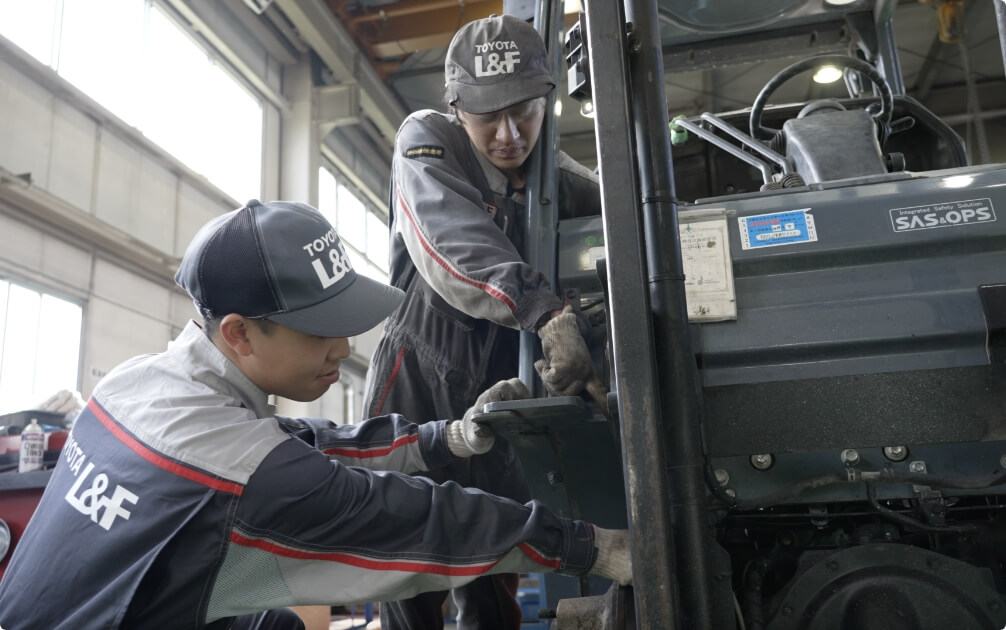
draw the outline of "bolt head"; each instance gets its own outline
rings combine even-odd
[[[856,449],[846,449],[842,451],[840,456],[842,463],[847,465],[852,466],[856,465],[860,460],[860,455]]]
[[[904,446],[899,445],[897,446],[892,446],[884,447],[883,452],[888,459],[895,462],[904,460],[908,455],[908,449]]]
[[[770,454],[767,453],[763,454],[755,454],[750,457],[750,462],[753,467],[758,470],[768,470],[774,463],[774,457]]]

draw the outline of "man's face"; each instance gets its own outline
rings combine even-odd
[[[339,363],[350,355],[349,338],[335,338],[314,336],[274,323],[267,335],[257,324],[253,323],[247,327],[247,334],[254,352],[244,367],[245,374],[264,391],[296,401],[307,402],[315,400],[324,394],[340,378]]]
[[[509,175],[517,172],[531,153],[538,139],[544,117],[545,105],[545,97],[541,97],[520,102],[501,110],[483,114],[474,114],[458,109],[458,117],[474,146],[503,172]]]

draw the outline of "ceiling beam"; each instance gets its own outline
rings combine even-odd
[[[392,144],[398,128],[407,114],[405,108],[363,55],[345,28],[322,0],[276,0],[275,4],[287,17],[300,34],[302,39],[313,49],[340,83],[356,83],[359,87],[359,102],[363,113],[370,118],[386,140]]]

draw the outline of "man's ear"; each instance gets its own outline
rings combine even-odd
[[[219,333],[221,341],[228,347],[240,356],[249,356],[252,352],[252,345],[248,335],[248,331],[250,323],[246,318],[240,315],[232,313],[227,315],[222,318],[219,326]]]

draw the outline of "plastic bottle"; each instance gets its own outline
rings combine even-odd
[[[21,435],[18,472],[25,472],[43,469],[44,443],[44,433],[42,427],[38,423],[37,419],[32,418],[29,425],[24,428]]]

